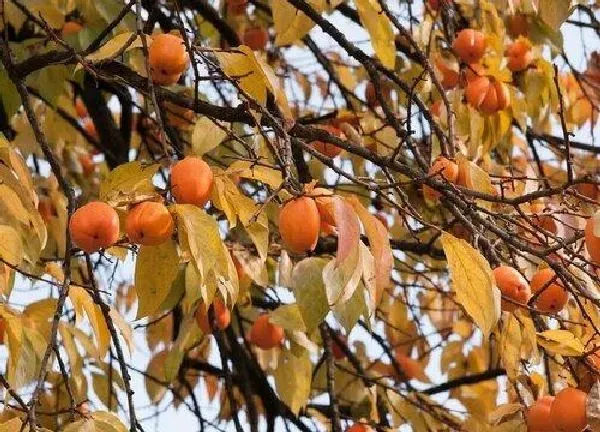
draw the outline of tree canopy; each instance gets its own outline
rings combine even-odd
[[[597,118],[600,104],[600,2],[589,0],[281,0],[3,0],[0,39],[0,342],[2,346],[0,431],[139,432],[175,427],[160,420],[184,411],[199,431],[353,431],[581,432],[600,430],[600,172]]]

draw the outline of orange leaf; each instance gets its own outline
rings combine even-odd
[[[339,266],[347,258],[351,255],[352,251],[358,247],[358,243],[360,239],[360,226],[358,217],[352,206],[339,196],[335,196],[333,199],[335,226],[336,225],[338,232],[338,246],[336,260],[336,266]]]
[[[393,268],[394,260],[389,240],[388,232],[383,223],[370,213],[360,202],[356,197],[353,196],[346,199],[353,207],[363,226],[369,242],[371,252],[375,260],[376,294],[374,297],[376,305],[380,302],[384,289],[389,286],[391,272]]]

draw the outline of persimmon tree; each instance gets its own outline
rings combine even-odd
[[[0,337],[5,360],[0,376],[4,392],[1,431],[150,431],[164,414],[186,411],[198,430],[463,431],[579,432],[600,429],[600,210],[597,115],[600,101],[599,2],[590,0],[429,0],[425,2],[374,0],[3,0],[0,43]]]

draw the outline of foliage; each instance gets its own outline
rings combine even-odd
[[[0,381],[6,391],[0,431],[144,431],[165,411],[186,410],[205,430],[279,430],[283,424],[295,430],[396,430],[403,425],[414,431],[538,431],[535,422],[561,422],[562,432],[581,432],[581,424],[600,425],[600,276],[600,211],[597,114],[600,102],[600,53],[600,2],[588,0],[428,0],[424,2],[372,0],[99,0],[5,0],[0,41],[0,337],[6,357]],[[563,35],[581,31],[586,65],[578,70]]]

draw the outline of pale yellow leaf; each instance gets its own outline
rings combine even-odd
[[[311,257],[303,260],[295,266],[292,273],[291,286],[293,291],[308,334],[310,334],[315,330],[325,317],[329,311],[329,307],[322,274],[327,261],[323,258]]]
[[[297,330],[302,332],[306,331],[306,327],[298,305],[296,304],[284,304],[269,313],[269,321],[280,326],[286,330],[291,331]]]
[[[10,264],[18,266],[22,261],[23,257],[23,246],[21,238],[18,232],[13,227],[6,225],[0,225],[0,258]]]
[[[312,366],[308,352],[304,351],[300,356],[296,356],[288,351],[284,351],[277,367],[273,373],[278,394],[283,401],[290,407],[291,411],[297,414],[302,407],[307,403],[310,394],[311,382],[311,374]]]
[[[87,56],[86,59],[92,62],[111,59],[117,55],[120,51],[126,52],[132,49],[142,47],[141,36],[135,36],[135,33],[130,32],[126,32],[116,35],[96,51]],[[148,43],[151,44],[151,38],[148,37]],[[126,48],[126,45],[131,39],[132,41]]]
[[[463,240],[444,232],[441,237],[441,241],[448,263],[456,300],[479,327],[487,338],[495,327],[500,315],[500,293],[495,284],[490,265],[479,252]]]
[[[361,22],[368,32],[370,36],[372,45],[377,56],[383,65],[390,69],[394,69],[396,56],[395,38],[391,21],[385,14],[377,0],[357,0],[355,1]]]
[[[278,46],[290,45],[298,41],[310,31],[314,27],[315,23],[302,12],[297,9],[291,4],[285,0],[270,0],[275,30],[276,34],[275,43]],[[324,0],[308,0],[307,3],[319,13],[323,11],[325,2]]]
[[[117,202],[120,200],[131,200],[137,195],[149,195],[155,192],[152,180],[160,166],[159,164],[146,165],[138,161],[134,161],[119,166],[109,173],[107,177],[102,182],[100,186],[100,199],[112,203]]]

